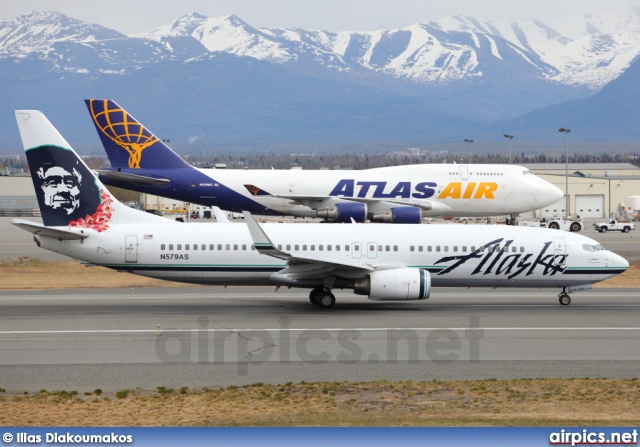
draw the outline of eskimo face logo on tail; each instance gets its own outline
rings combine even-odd
[[[105,191],[100,191],[94,177],[72,151],[57,146],[43,146],[26,151],[26,153],[44,224],[48,226],[67,226],[89,228],[99,231],[105,231],[112,216],[111,196]]]
[[[134,169],[139,169],[142,156],[142,151],[156,143],[159,140],[131,117],[121,108],[114,106],[109,110],[110,104],[108,100],[92,100],[89,104],[89,109],[96,126],[102,133],[116,144],[126,150],[129,155],[128,166]]]

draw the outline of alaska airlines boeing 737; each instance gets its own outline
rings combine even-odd
[[[187,163],[123,109],[111,100],[85,100],[112,167],[97,171],[105,184],[207,206],[216,206],[229,211],[248,211],[255,214],[318,217],[337,222],[364,221],[395,223],[420,223],[426,216],[480,216],[513,215],[538,209],[556,202],[563,197],[563,192],[553,185],[537,177],[524,167],[511,165],[427,164],[387,167],[354,171],[326,170],[222,170],[195,168]]]
[[[594,240],[578,234],[536,228],[487,225],[453,227],[449,225],[285,224],[259,224],[245,211],[247,224],[180,223],[130,208],[118,202],[94,175],[40,111],[15,111],[44,224],[15,219],[12,224],[32,233],[38,246],[76,259],[84,263],[166,280],[215,285],[274,285],[312,289],[309,298],[313,304],[326,308],[332,307],[336,301],[331,289],[350,289],[373,300],[423,300],[430,296],[431,286],[480,287],[534,287],[563,288],[558,298],[563,305],[570,304],[569,287],[589,285],[625,271],[629,265],[625,259],[605,249]]]

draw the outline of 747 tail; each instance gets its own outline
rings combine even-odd
[[[89,99],[85,101],[97,131],[113,168],[146,169],[163,169],[190,168],[191,166],[114,101],[106,99]]]

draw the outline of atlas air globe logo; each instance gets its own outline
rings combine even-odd
[[[114,106],[110,109],[110,105],[108,100],[92,100],[89,104],[89,110],[96,126],[103,134],[116,144],[126,150],[129,155],[128,164],[129,168],[139,169],[143,150],[151,146],[159,140],[141,125],[132,118],[121,108]]]

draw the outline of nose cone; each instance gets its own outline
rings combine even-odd
[[[612,269],[618,273],[622,273],[628,269],[629,267],[629,263],[626,259],[621,256],[611,252],[611,265]]]
[[[542,207],[550,205],[555,203],[559,201],[565,197],[564,193],[561,189],[550,183],[542,180],[545,184],[541,189],[540,196],[540,206]]]

